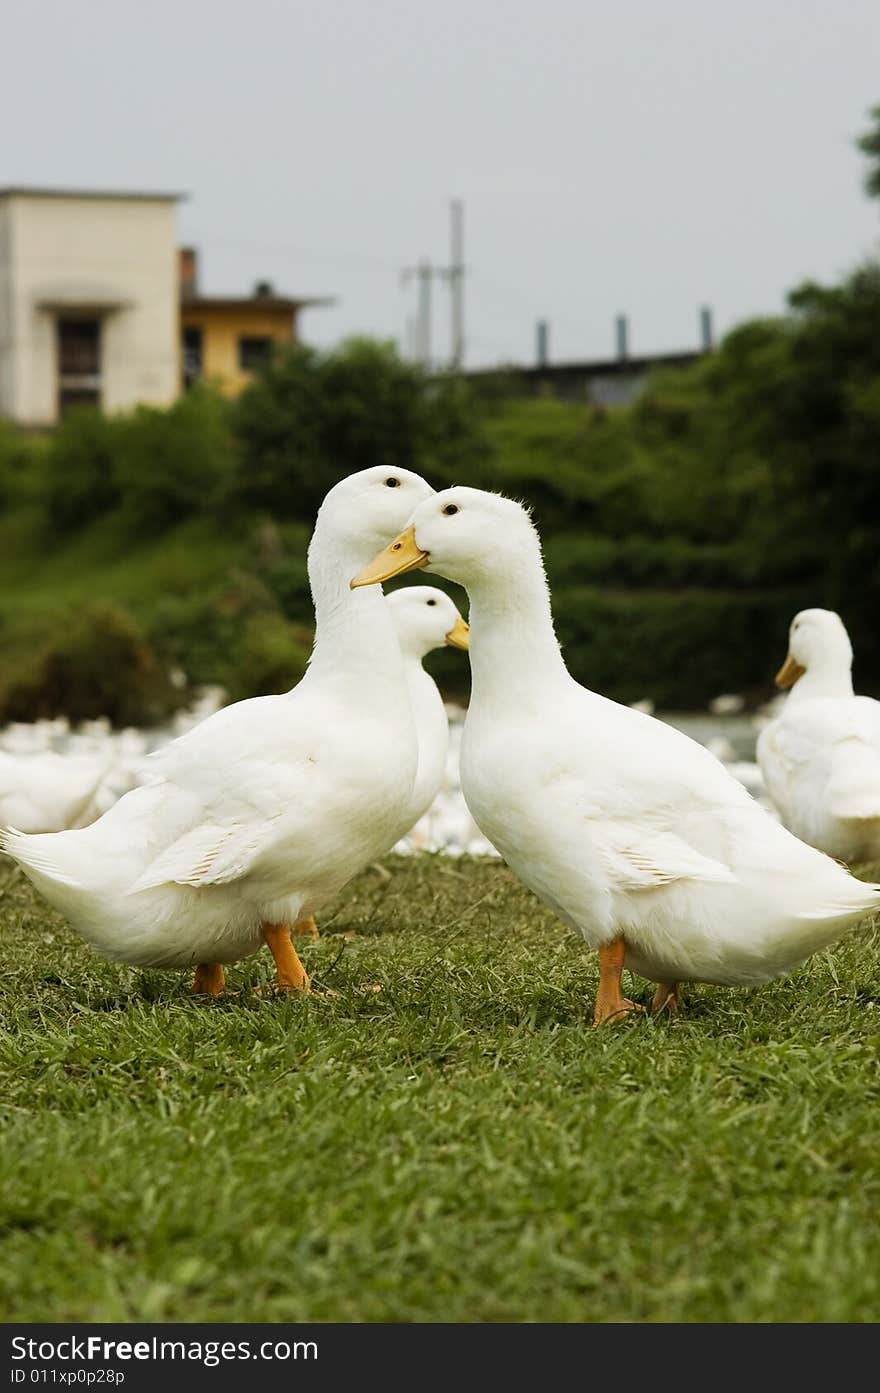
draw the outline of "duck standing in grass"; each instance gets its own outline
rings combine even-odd
[[[17,860],[34,884],[105,957],[142,966],[196,968],[195,990],[216,995],[224,990],[224,965],[251,955],[265,942],[274,955],[279,989],[307,991],[309,979],[290,941],[291,927],[312,915],[393,841],[416,780],[419,752],[401,654],[387,601],[379,592],[352,593],[347,580],[433,491],[421,477],[406,470],[374,468],[350,476],[330,490],[318,513],[307,560],[316,616],[316,638],[308,672],[289,694],[251,699],[226,707],[152,756],[150,781],[131,792],[87,829],[32,836],[7,827],[0,835],[0,848]]]
[[[60,754],[50,750],[22,755],[10,754],[0,749],[0,825],[9,822],[26,832],[50,832],[87,826],[100,812],[97,802],[103,785],[111,771],[111,760]]]
[[[467,487],[454,487],[421,502],[403,533],[352,580],[353,587],[365,586],[417,568],[428,568],[466,587],[470,601],[472,692],[462,743],[461,786],[474,819],[516,873],[559,917],[599,951],[600,980],[594,1016],[597,1025],[638,1008],[620,993],[623,966],[658,983],[654,1007],[677,1007],[679,982],[691,980],[748,987],[778,977],[832,941],[880,905],[880,886],[864,884],[777,824],[707,750],[668,725],[582,688],[568,673],[555,635],[538,534],[524,508],[511,500]]]
[[[880,859],[880,701],[854,694],[851,673],[853,654],[846,628],[836,612],[817,608],[800,611],[790,626],[788,657],[776,677],[777,686],[792,689],[780,716],[765,727],[758,740],[757,757],[767,789],[790,831],[813,846],[844,861]]]
[[[433,803],[441,787],[445,773],[449,739],[448,719],[442,698],[435,682],[422,666],[422,660],[431,652],[444,646],[467,650],[469,629],[452,600],[439,588],[428,586],[413,586],[394,592],[387,599],[402,656],[405,680],[415,723],[418,741],[418,769],[409,800],[401,809],[398,826],[385,851],[389,850],[411,830]],[[297,924],[297,934],[317,939],[318,929],[313,917]]]

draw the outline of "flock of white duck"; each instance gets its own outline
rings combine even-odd
[[[462,486],[438,492],[410,471],[373,469],[351,475],[329,492],[318,514],[307,558],[317,627],[307,675],[290,693],[242,701],[216,712],[137,764],[136,785],[119,798],[106,771],[65,758],[0,752],[0,810],[12,825],[0,832],[0,846],[100,954],[136,965],[195,969],[195,990],[216,995],[225,989],[225,967],[269,945],[281,990],[307,991],[310,983],[291,936],[315,931],[315,916],[358,872],[391,849],[429,808],[445,775],[448,735],[446,712],[421,658],[444,642],[470,650],[472,693],[461,742],[461,789],[479,830],[534,893],[599,953],[600,978],[594,1016],[597,1025],[638,1008],[620,992],[624,966],[657,983],[653,1006],[675,1008],[682,981],[750,986],[784,974],[880,906],[880,886],[857,881],[836,859],[880,858],[880,703],[852,694],[850,643],[839,617],[825,610],[806,610],[792,623],[789,656],[777,680],[795,690],[759,739],[758,762],[784,827],[703,746],[641,711],[616,704],[578,685],[566,669],[554,632],[538,534],[524,508],[507,498]],[[422,585],[383,596],[380,582],[423,568],[464,586],[470,601],[470,630],[444,592]],[[48,793],[64,803],[64,831],[42,831],[38,821]]]

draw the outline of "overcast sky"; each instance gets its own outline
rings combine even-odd
[[[696,343],[698,305],[709,302],[722,331],[744,316],[778,311],[787,288],[806,277],[833,278],[877,246],[880,212],[861,192],[863,165],[852,143],[880,95],[880,2],[874,0],[270,0],[2,0],[3,72],[0,87],[0,183],[184,190],[179,235],[201,248],[204,290],[242,292],[263,276],[291,295],[332,294],[340,304],[303,315],[303,338],[325,346],[355,332],[403,339],[416,292],[400,285],[399,269],[420,259],[448,262],[448,199],[461,195],[466,209],[468,363],[532,360],[536,319],[550,320],[551,356],[558,360],[610,354],[615,314],[629,312],[632,352],[671,350]],[[434,296],[435,354],[448,353],[449,295],[439,283]]]

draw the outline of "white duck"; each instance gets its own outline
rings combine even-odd
[[[412,586],[396,591],[387,597],[403,661],[404,675],[418,738],[418,768],[410,798],[401,808],[398,826],[385,851],[389,850],[412,829],[434,801],[444,779],[449,739],[448,719],[442,698],[434,680],[423,668],[422,661],[428,653],[446,645],[467,650],[469,629],[451,599],[439,588],[427,586]],[[299,921],[296,927],[297,935],[318,938],[318,930],[314,917]]]
[[[449,739],[448,719],[443,701],[434,679],[423,669],[422,660],[431,652],[445,645],[467,650],[469,642],[469,629],[450,597],[438,588],[429,586],[413,586],[396,591],[387,597],[403,659],[405,677],[419,739],[419,759],[417,776],[409,803],[401,815],[401,836],[405,835],[431,806],[445,777]]]
[[[217,994],[224,989],[223,964],[249,956],[266,941],[275,958],[279,988],[307,990],[308,978],[290,941],[290,927],[315,911],[392,842],[417,775],[418,747],[400,652],[386,599],[378,592],[350,593],[348,578],[433,490],[417,475],[401,469],[373,468],[348,477],[329,492],[319,512],[309,550],[309,572],[316,613],[316,641],[307,675],[291,693],[247,700],[225,708],[152,756],[153,781],[128,793],[98,821],[85,830],[30,837],[10,828],[0,834],[0,847],[18,861],[35,885],[99,952],[113,959],[144,966],[197,968],[195,989]]]
[[[509,499],[459,486],[435,495],[416,508],[409,527],[352,581],[362,586],[423,566],[465,586],[470,598],[472,692],[462,747],[462,788],[479,827],[528,886],[599,952],[600,982],[594,1017],[596,1025],[635,1007],[619,990],[624,965],[659,983],[654,1007],[676,1006],[680,980],[751,986],[783,974],[880,905],[880,886],[864,885],[827,857],[803,844],[772,819],[708,751],[681,733],[650,717],[585,690],[569,676],[555,636],[538,535],[524,508]]]
[[[780,715],[761,731],[756,752],[766,786],[787,827],[801,839],[837,858],[848,861],[880,859],[880,701],[854,695],[851,675],[852,647],[845,627],[836,612],[816,608],[801,611],[791,623],[788,655],[775,680],[780,687],[792,689]]]
[[[9,823],[28,833],[52,832],[87,826],[100,812],[98,801],[99,793],[110,769],[111,759],[58,754],[50,750],[17,756],[0,750],[0,826]]]

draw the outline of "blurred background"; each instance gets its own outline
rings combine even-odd
[[[0,163],[0,725],[58,718],[145,727],[167,724],[208,685],[236,698],[289,688],[303,673],[312,635],[305,551],[316,506],[342,474],[376,464],[414,468],[438,486],[460,481],[511,493],[531,504],[542,531],[560,638],[574,676],[611,697],[692,712],[727,694],[753,708],[767,699],[794,611],[810,604],[839,609],[854,639],[857,689],[880,693],[880,523],[880,21],[874,0],[721,4],[629,0],[613,9],[590,0],[331,3],[58,4],[8,0],[3,12],[11,55],[0,94],[4,144]],[[429,661],[449,696],[466,698],[466,663],[442,653]]]

